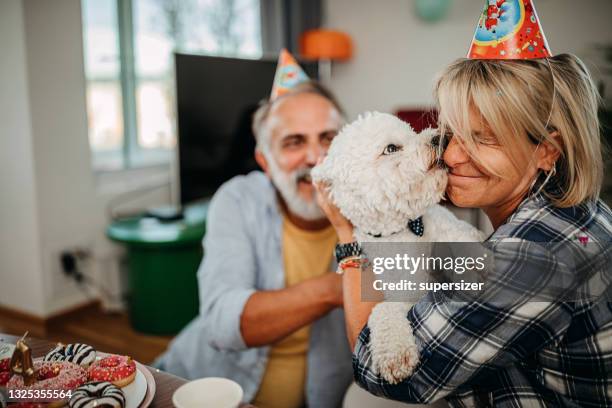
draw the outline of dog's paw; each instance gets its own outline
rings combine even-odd
[[[373,310],[369,318],[368,325],[370,329],[370,349],[372,357],[372,365],[375,373],[391,384],[397,384],[411,375],[419,361],[419,354],[410,322],[407,318],[407,313],[413,304],[397,302],[384,302],[377,305]]]

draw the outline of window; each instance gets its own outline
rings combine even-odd
[[[173,52],[177,52],[255,58],[262,56],[259,0],[82,0],[85,71],[87,83],[87,106],[90,144],[94,169],[104,171],[166,163],[171,159],[176,142],[176,124]]]

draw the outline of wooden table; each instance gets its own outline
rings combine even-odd
[[[145,366],[152,374],[155,380],[156,386],[156,392],[150,407],[153,408],[169,408],[173,407],[172,398],[174,391],[188,381],[184,379],[164,372],[151,367]],[[34,358],[43,356],[57,344],[46,340],[33,338],[28,336],[26,340],[27,344],[31,347],[33,359]],[[15,344],[20,337],[0,333],[0,342],[12,343]],[[242,405],[241,408],[248,408],[253,406],[247,405]]]

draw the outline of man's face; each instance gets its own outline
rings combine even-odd
[[[312,93],[301,93],[286,98],[273,107],[268,120],[271,131],[271,136],[269,142],[269,153],[266,158],[268,163],[266,170],[287,203],[289,209],[301,217],[307,219],[317,219],[325,217],[316,204],[315,191],[310,178],[310,171],[325,154],[342,123],[342,118],[330,101],[319,95]]]

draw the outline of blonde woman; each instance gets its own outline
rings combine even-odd
[[[506,243],[517,243],[515,255],[518,261],[529,259],[542,267],[533,272],[550,271],[560,249],[578,250],[588,244],[595,248],[589,259],[609,262],[612,233],[612,212],[598,197],[603,177],[603,168],[598,117],[598,95],[587,69],[576,56],[564,54],[552,58],[526,61],[508,61],[462,59],[448,67],[436,83],[435,92],[440,114],[440,129],[451,139],[442,157],[449,169],[448,197],[457,206],[483,209],[496,231],[487,239],[499,249]],[[612,308],[605,295],[610,293],[609,280],[602,280],[601,296],[580,302],[549,299],[545,302],[516,301],[505,304],[490,304],[483,302],[453,303],[431,293],[411,309],[407,316],[415,337],[404,341],[416,343],[416,357],[406,356],[402,367],[380,367],[375,358],[381,351],[371,349],[369,319],[376,314],[375,303],[360,302],[360,270],[356,268],[344,270],[344,304],[349,341],[354,351],[353,360],[354,374],[358,383],[373,394],[408,402],[428,403],[444,398],[453,406],[612,406]],[[321,204],[337,231],[341,244],[352,243],[353,233],[351,224],[321,195]]]

